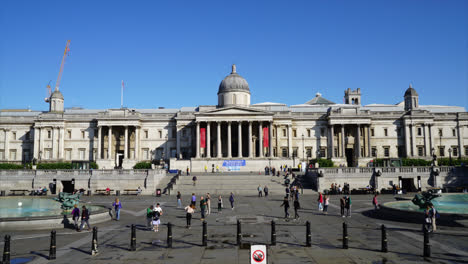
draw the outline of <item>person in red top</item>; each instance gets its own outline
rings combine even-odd
[[[108,186],[106,189],[106,194],[109,195],[110,195],[110,189]]]
[[[318,200],[318,207],[319,211],[323,211],[323,196],[321,192],[319,192],[319,196],[317,202]]]
[[[379,206],[377,198],[378,194],[375,194],[373,198],[373,204],[375,208],[374,211],[375,209],[375,211],[379,209]]]

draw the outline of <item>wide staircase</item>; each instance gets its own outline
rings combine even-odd
[[[263,188],[267,186],[269,190],[269,195],[282,195],[285,193],[285,189],[283,176],[280,177],[255,173],[241,172],[225,172],[221,173],[196,173],[197,179],[195,187],[192,180],[193,175],[181,175],[173,186],[171,193],[177,193],[178,190],[184,195],[193,193],[200,194],[210,193],[211,194],[230,194],[231,192],[238,195],[258,195],[257,189],[259,185]]]

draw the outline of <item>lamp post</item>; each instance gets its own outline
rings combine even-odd
[[[451,155],[452,151],[452,148],[450,148],[448,149],[449,155],[449,165],[452,166],[452,159]]]
[[[302,140],[303,150],[303,154],[302,159],[305,160],[305,151],[304,138],[304,134],[302,134]]]

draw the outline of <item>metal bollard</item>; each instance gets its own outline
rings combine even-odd
[[[167,228],[168,228],[167,235],[167,246],[168,248],[172,248],[172,224],[169,222],[168,221]]]
[[[423,256],[426,257],[431,257],[431,247],[429,239],[429,234],[427,229],[423,227],[424,233],[424,249]]]
[[[310,222],[308,221],[306,221],[306,247],[311,247],[311,235]]]
[[[131,227],[131,236],[130,251],[136,251],[136,229],[134,224],[132,224]]]
[[[387,238],[387,234],[385,225],[382,225],[381,228],[382,237],[381,246],[381,252],[388,252]]]
[[[241,224],[239,220],[237,220],[237,245],[240,246],[241,244],[242,233],[241,232]]]
[[[50,248],[49,253],[49,260],[53,260],[56,259],[56,231],[52,229],[51,234]]]
[[[348,249],[348,236],[347,225],[344,221],[343,226],[343,243],[342,248],[344,249]]]
[[[93,227],[93,236],[92,240],[91,255],[93,256],[98,254],[98,231],[97,227]]]
[[[5,235],[4,242],[3,260],[2,263],[6,264],[10,264],[10,242],[11,238],[10,235]]]
[[[203,229],[202,242],[202,246],[205,246],[206,248],[207,244],[207,225],[206,221],[203,221]]]
[[[272,220],[271,223],[271,245],[276,245],[276,224],[274,220]]]

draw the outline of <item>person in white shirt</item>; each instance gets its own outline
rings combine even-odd
[[[157,232],[159,231],[160,219],[160,218],[163,214],[162,208],[161,208],[159,203],[157,203],[155,208],[154,209],[154,213],[153,220],[152,225],[153,223],[153,229],[156,233]]]

